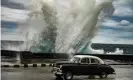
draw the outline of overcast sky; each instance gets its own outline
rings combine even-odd
[[[115,9],[114,13],[113,13],[112,17],[107,19],[103,22],[101,24],[102,27],[99,30],[97,34],[92,40],[93,43],[103,43],[120,44],[133,44],[133,0],[114,0],[113,4]],[[24,40],[24,37],[22,33],[23,33],[22,29],[26,29],[21,27],[28,27],[24,25],[25,20],[28,18],[28,10],[26,8],[28,5],[28,0],[1,0],[1,7],[2,11],[1,16],[2,14],[1,20],[1,24],[2,24],[1,28],[2,36],[2,40]],[[21,24],[23,26],[17,26]]]

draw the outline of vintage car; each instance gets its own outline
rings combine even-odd
[[[58,62],[54,64],[53,65],[52,73],[54,73],[57,78],[61,78],[62,77],[66,80],[71,80],[75,74],[76,75],[78,76],[81,75],[87,75],[92,76],[97,75],[101,78],[108,78],[106,77],[110,74],[115,74],[115,70],[109,65],[104,63],[104,61],[102,61],[99,57],[86,55],[76,55],[71,59],[69,60],[71,61],[66,61]]]

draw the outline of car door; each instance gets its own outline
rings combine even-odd
[[[99,60],[98,60],[94,58],[90,58],[90,64],[88,68],[89,68],[89,72],[87,73],[92,74],[97,74],[101,71],[100,70],[99,68],[100,64]]]
[[[80,74],[81,70],[80,72],[80,58],[75,58],[74,61],[74,63],[69,67],[73,73],[73,74],[77,75]]]
[[[79,68],[80,66],[79,71],[80,69],[80,74],[85,75],[89,74],[88,73],[88,70],[89,66],[88,66],[90,61],[89,58],[82,58],[80,64]]]

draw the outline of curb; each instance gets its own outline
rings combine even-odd
[[[46,67],[47,66],[52,67],[53,64],[12,64],[8,65],[1,65],[1,67],[12,67],[16,68],[23,67],[25,68],[30,67]]]
[[[23,67],[25,68],[30,67],[52,67],[53,66],[52,62],[51,64],[47,64],[45,63],[43,64],[15,64],[5,65],[1,65],[1,67],[12,67],[16,68]],[[133,63],[125,64],[127,63],[123,63],[121,64],[108,64],[111,65],[133,65]]]

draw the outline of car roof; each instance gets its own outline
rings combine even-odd
[[[93,58],[99,60],[101,64],[104,64],[103,60],[96,56],[86,55],[76,55],[73,57],[84,58]]]

